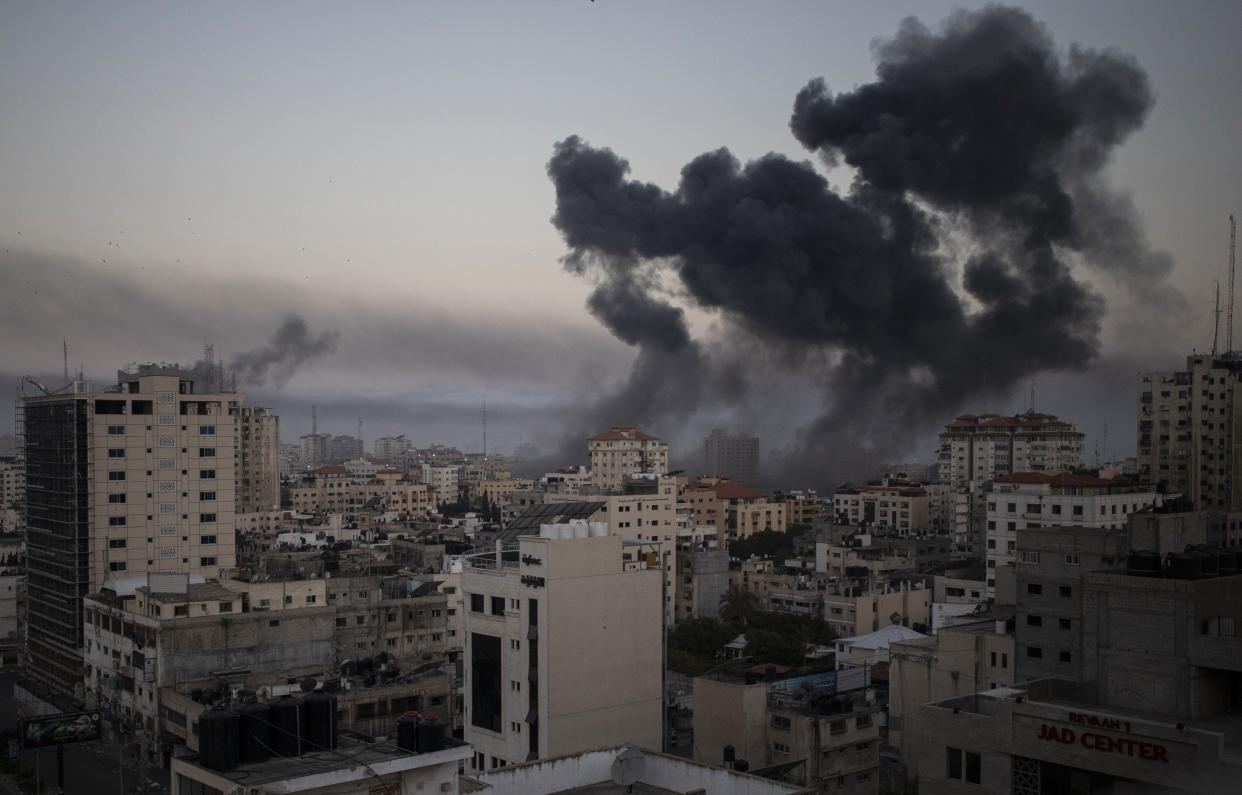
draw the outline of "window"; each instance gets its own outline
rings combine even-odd
[[[174,608],[174,616],[188,616],[188,605],[175,605]]]
[[[521,646],[520,640],[516,639],[511,639],[510,644],[512,650],[520,650]]]
[[[225,613],[232,612],[232,601],[224,601],[218,603],[218,612]]]
[[[200,538],[200,544],[213,544],[217,543],[217,536],[212,534],[202,535]]]
[[[1007,513],[1016,513],[1016,503],[1008,503],[1007,508]]]
[[[1051,513],[1054,515],[1060,515],[1062,512],[1062,506],[1059,504],[1053,504],[1051,507]]]
[[[125,435],[125,425],[108,425],[107,430],[108,435]]]
[[[200,557],[200,566],[208,567],[217,566],[217,558],[213,556],[206,557]]]
[[[200,523],[212,523],[216,522],[217,518],[215,513],[201,513],[199,519]]]
[[[1072,508],[1072,515],[1079,517],[1083,516],[1083,505],[1073,505]]]
[[[305,600],[306,604],[315,604],[317,600],[316,595],[306,595]]]
[[[1060,618],[1059,621],[1059,628],[1063,630],[1071,630],[1071,620],[1067,618]]]
[[[511,731],[515,733],[521,733],[521,725],[519,722],[511,721],[510,724]]]
[[[336,620],[336,625],[339,627],[344,627],[347,623],[347,619],[344,617],[338,617]]]
[[[511,691],[520,692],[521,688],[521,683],[517,680],[511,680],[510,684],[511,686]]]
[[[108,494],[108,502],[111,504],[119,504],[126,503],[126,494],[122,493],[118,494]]]
[[[108,479],[111,481],[126,481],[126,472],[122,471],[113,471],[108,473]]]
[[[279,627],[281,622],[277,619],[272,619],[274,620],[269,620],[268,624],[269,628]]]
[[[109,570],[113,572],[125,571],[127,567],[126,562],[122,561],[115,561],[109,563]]]
[[[790,749],[789,745],[783,743],[777,742],[772,743],[772,748],[775,753],[786,754],[786,755],[790,753]]]
[[[951,780],[963,780],[963,769],[962,750],[953,748],[946,748],[946,777]]]
[[[108,525],[113,527],[126,526],[127,522],[126,517],[120,516],[108,517]]]
[[[203,425],[199,427],[199,435],[215,435],[216,429],[214,425]]]
[[[861,729],[870,727],[872,724],[872,719],[870,714],[869,714],[856,717],[855,722],[855,727]]]
[[[199,479],[216,479],[216,471],[213,469],[204,469],[199,471]]]
[[[1038,647],[1031,646],[1027,648],[1027,657],[1035,659],[1042,659],[1042,648]]]
[[[1080,565],[1080,559],[1078,555],[1074,554],[1067,554],[1064,558],[1065,564],[1070,565]]]
[[[1039,564],[1039,553],[1036,551],[1022,551],[1018,553],[1018,559],[1020,563],[1027,564]]]
[[[485,609],[484,606],[484,596],[481,594],[475,594],[473,593],[469,595],[470,597],[470,611],[478,613],[483,613]]]
[[[108,539],[108,548],[113,549],[125,549],[127,546],[127,539]]]
[[[966,783],[978,784],[981,783],[981,756],[979,753],[965,752],[965,779]]]
[[[217,498],[217,493],[214,491],[205,491],[199,493],[199,501],[215,501]]]
[[[125,458],[125,452],[124,448],[108,448],[108,458]]]
[[[1059,596],[1068,598],[1072,596],[1072,588],[1069,586],[1059,586]]]
[[[216,453],[216,449],[213,447],[203,447],[199,449],[199,457],[215,457]]]
[[[505,615],[505,598],[493,596],[491,599],[491,609],[490,611],[492,615],[501,616]]]
[[[1038,627],[1042,626],[1042,617],[1038,615],[1027,615],[1026,622],[1028,626]]]
[[[789,730],[792,725],[791,719],[785,716],[773,715],[771,721],[772,727],[784,730]]]
[[[841,734],[846,732],[847,728],[844,720],[836,720],[830,722],[830,734]]]
[[[1027,593],[1031,595],[1042,595],[1042,585],[1037,583],[1027,583]]]
[[[1071,653],[1068,651],[1061,651],[1059,654],[1059,661],[1063,663],[1070,663],[1072,658],[1071,657]]]

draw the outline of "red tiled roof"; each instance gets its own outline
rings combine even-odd
[[[615,426],[607,432],[591,437],[590,441],[617,441],[626,440],[649,441],[659,441],[658,438],[639,431],[632,426],[623,426]]]

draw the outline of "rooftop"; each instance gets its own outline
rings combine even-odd
[[[341,732],[336,749],[287,758],[275,757],[264,762],[242,764],[230,772],[222,773],[198,766],[198,756],[186,757],[181,760],[213,775],[235,782],[247,792],[261,786],[266,793],[287,793],[317,790],[329,783],[337,785],[402,771],[467,759],[470,746],[451,737],[446,739],[446,749],[439,751],[413,754],[398,748],[394,742],[373,742],[348,732]],[[326,783],[322,777],[331,773],[331,781]]]
[[[167,593],[163,592],[149,593],[149,599],[154,602],[163,603],[179,603],[183,602],[228,601],[240,598],[241,594],[226,588],[215,582],[206,582],[202,583],[190,583],[186,593]],[[139,591],[148,591],[148,586],[140,586]]]
[[[609,431],[591,437],[590,441],[621,441],[625,440],[648,441],[660,441],[658,438],[637,430],[635,427],[626,425],[613,426]]]
[[[563,524],[575,519],[589,519],[607,506],[605,501],[572,501],[545,503],[531,506],[512,520],[497,536],[497,540],[514,541],[521,535],[539,535],[541,526],[545,524]]]

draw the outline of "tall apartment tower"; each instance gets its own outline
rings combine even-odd
[[[235,436],[236,513],[245,513],[278,510],[281,502],[280,485],[280,454],[279,417],[266,408],[238,405],[231,409],[234,418]]]
[[[478,770],[623,744],[661,748],[663,719],[662,582],[657,556],[608,533],[606,524],[580,522],[541,526],[539,533],[465,558],[461,580],[465,605],[465,740],[475,748],[473,767]]]
[[[230,393],[196,394],[193,380],[176,367],[145,365],[132,372],[119,372],[117,385],[108,391],[68,393],[24,398],[24,448],[27,471],[28,672],[60,691],[69,691],[81,680],[82,640],[82,598],[112,579],[133,578],[155,573],[192,573],[215,578],[221,569],[235,566],[235,425],[230,413],[242,396]]]
[[[745,434],[731,435],[721,429],[714,429],[704,440],[704,469],[703,474],[709,477],[725,477],[735,482],[753,487],[757,485],[759,477],[760,455],[760,446],[758,437]]]
[[[593,437],[589,441],[593,484],[608,491],[620,491],[627,476],[645,473],[666,474],[668,470],[668,445],[656,438],[627,425],[617,425],[606,432]]]
[[[1215,357],[1199,354],[1188,356],[1185,371],[1144,373],[1140,377],[1138,396],[1138,459],[1140,479],[1186,495],[1198,509],[1242,510],[1242,459],[1242,391],[1238,387],[1242,364],[1242,355],[1234,353]]]

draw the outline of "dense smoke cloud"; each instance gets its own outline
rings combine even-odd
[[[813,80],[797,94],[790,128],[799,142],[830,164],[844,162],[856,171],[848,194],[837,193],[811,165],[771,153],[743,165],[725,148],[702,155],[685,166],[675,192],[630,180],[625,159],[573,136],[557,144],[547,170],[558,195],[553,221],[569,245],[566,268],[598,280],[588,307],[617,337],[640,350],[628,383],[588,419],[597,426],[626,420],[660,426],[719,400],[747,400],[744,387],[718,393],[721,363],[690,335],[675,295],[716,314],[723,323],[787,358],[821,367],[825,406],[790,457],[825,479],[829,459],[851,468],[870,455],[892,454],[902,442],[952,416],[969,398],[1003,394],[1034,373],[1085,367],[1097,353],[1102,300],[1071,272],[1079,262],[1115,279],[1147,302],[1175,295],[1165,280],[1172,266],[1167,256],[1150,250],[1133,205],[1100,174],[1114,149],[1143,123],[1154,99],[1146,76],[1132,58],[1074,47],[1062,57],[1044,28],[1021,10],[992,7],[953,15],[936,33],[909,19],[893,39],[877,45],[877,80],[850,92],[833,95],[822,80]]]

